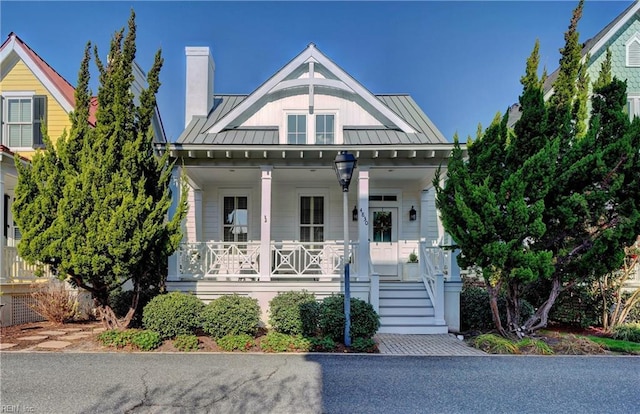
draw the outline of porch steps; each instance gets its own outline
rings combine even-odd
[[[413,334],[430,334],[447,333],[449,328],[445,325],[439,325],[435,323],[435,311],[432,303],[422,282],[390,282],[380,281],[379,313],[381,325],[378,331],[380,333]]]

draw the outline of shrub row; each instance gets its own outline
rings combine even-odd
[[[144,307],[142,320],[144,328],[157,332],[162,340],[193,334],[200,329],[216,340],[233,349],[243,348],[246,338],[237,338],[243,335],[254,337],[258,330],[260,322],[260,309],[256,299],[237,295],[223,295],[206,305],[196,296],[179,292],[156,296]],[[319,340],[319,347],[328,347],[327,337],[334,342],[344,342],[344,295],[334,295],[326,298],[321,302],[317,301],[314,294],[303,291],[282,293],[273,298],[270,304],[270,323],[275,333],[292,337],[323,338]],[[370,304],[353,297],[350,302],[351,322],[350,332],[355,345],[366,349],[379,327],[379,317]],[[267,343],[275,342],[272,348],[292,347],[298,350],[314,348],[314,343],[295,343],[291,346],[278,345],[282,338],[276,335],[268,338]]]

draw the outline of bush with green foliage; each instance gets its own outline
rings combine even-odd
[[[640,343],[640,323],[629,323],[615,326],[612,331],[612,338],[614,339],[632,342]]]
[[[340,294],[327,297],[321,302],[319,321],[319,328],[322,336],[328,336],[338,342],[344,342],[344,336],[345,317],[344,312],[344,296]],[[379,316],[370,304],[357,298],[351,298],[350,305],[351,322],[350,331],[352,339],[363,338],[372,338],[380,327]]]
[[[225,351],[234,351],[238,350],[243,352],[249,350],[256,344],[252,336],[247,334],[240,334],[238,335],[227,335],[221,338],[216,341],[217,345]]]
[[[266,352],[305,352],[311,350],[311,342],[309,339],[296,335],[289,335],[277,332],[270,332],[261,340],[260,345],[261,349]]]
[[[495,325],[493,321],[489,303],[489,295],[486,289],[481,287],[470,285],[466,285],[461,292],[460,303],[460,308],[461,312],[460,317],[462,325],[461,327],[462,331],[475,330],[484,331],[494,329]],[[522,299],[520,303],[520,312],[522,320],[526,320],[534,313],[534,309],[528,301]],[[506,300],[503,294],[498,297],[498,306],[502,319],[502,325],[506,327],[506,312],[502,311],[506,308]]]
[[[295,291],[290,291],[277,294],[269,303],[269,307],[270,317],[269,322],[272,328],[277,332],[292,335],[298,335],[313,336],[317,329],[317,323],[320,306],[314,294],[306,291],[297,292]]]
[[[194,333],[196,329],[200,327],[200,315],[205,306],[203,302],[194,295],[178,292],[169,293],[157,296],[150,301],[144,308],[143,313],[143,326],[148,329],[158,332],[162,339],[166,339],[173,338],[178,335]]]
[[[185,335],[177,335],[174,339],[173,346],[180,351],[187,352],[194,351],[198,350],[199,346],[199,342],[197,336],[192,334]]]
[[[310,338],[311,347],[310,350],[316,352],[330,352],[336,349],[336,342],[329,336],[324,337],[314,337]]]
[[[357,338],[352,341],[351,350],[362,353],[371,353],[375,352],[376,342],[371,338]]]
[[[160,336],[157,332],[146,330],[128,329],[124,330],[112,329],[100,333],[97,338],[104,346],[119,348],[123,348],[130,345],[144,351],[149,351],[158,348],[162,343]]]
[[[158,348],[162,343],[160,336],[157,332],[149,330],[142,330],[140,331],[136,331],[131,337],[131,344],[143,351],[149,351]]]
[[[210,302],[201,312],[202,327],[204,331],[214,339],[218,339],[228,335],[236,335],[245,334],[253,336],[256,334],[260,321],[260,308],[257,300],[249,297],[234,294],[232,295],[224,295]]]

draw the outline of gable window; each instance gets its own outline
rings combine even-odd
[[[627,42],[625,45],[626,53],[626,67],[640,67],[640,33],[635,33]]]
[[[315,128],[316,132],[315,143],[320,145],[325,144],[334,144],[335,140],[334,139],[335,134],[334,125],[334,115],[330,114],[320,114],[316,115],[315,122]]]
[[[324,196],[301,196],[300,201],[300,242],[324,242]]]
[[[287,144],[306,144],[306,115],[302,114],[289,114],[287,118]]]
[[[225,196],[223,200],[223,237],[225,242],[246,242],[248,239],[248,198],[245,196]]]
[[[41,127],[46,121],[46,96],[33,95],[35,96],[11,96],[3,97],[2,108],[2,143],[11,148],[44,148],[42,131]]]

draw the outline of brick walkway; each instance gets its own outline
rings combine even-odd
[[[378,344],[380,354],[393,355],[410,355],[433,356],[477,356],[488,355],[482,351],[469,346],[464,341],[457,339],[456,335],[448,334],[413,335],[395,334],[377,334],[374,338]]]

